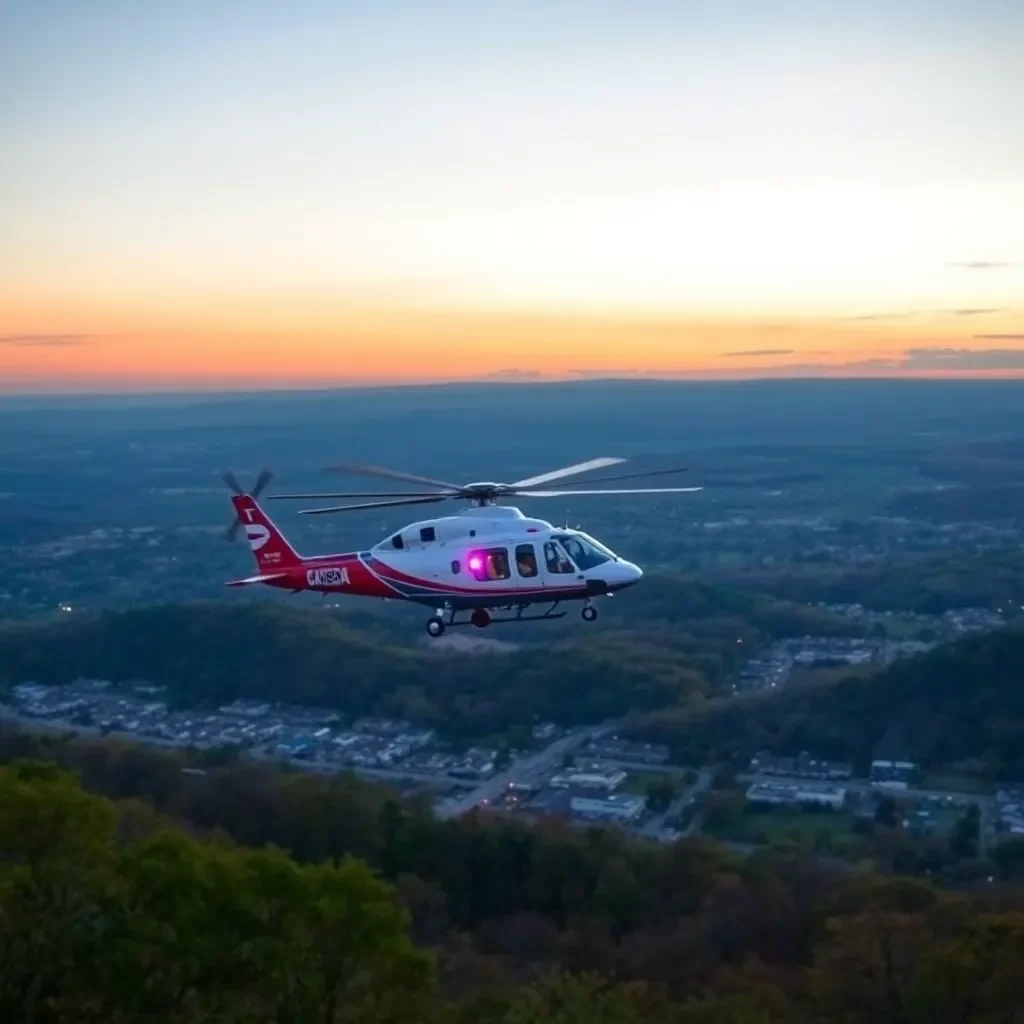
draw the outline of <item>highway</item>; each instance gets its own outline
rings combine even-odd
[[[438,804],[436,808],[436,816],[447,819],[460,816],[485,801],[491,801],[513,782],[526,784],[550,776],[553,767],[567,754],[579,747],[586,739],[607,734],[615,728],[614,723],[596,727],[589,727],[575,730],[533,755],[520,759],[505,770],[478,786],[466,795],[449,799]]]

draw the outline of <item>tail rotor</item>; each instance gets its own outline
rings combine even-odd
[[[248,496],[255,500],[260,495],[274,475],[264,468],[259,475]],[[228,471],[222,474],[222,479],[230,490],[237,496],[245,496],[246,492],[242,489],[234,472]],[[225,531],[224,539],[228,541],[234,541],[243,524],[241,519],[237,515]]]

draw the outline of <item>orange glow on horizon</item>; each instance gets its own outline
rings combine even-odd
[[[144,315],[139,307],[112,314],[74,304],[27,304],[0,319],[0,389],[7,391],[124,389],[261,388],[475,380],[577,379],[598,376],[747,378],[765,376],[1024,376],[1024,360],[1007,367],[972,364],[968,354],[1019,349],[1024,337],[1015,333],[1012,311],[963,310],[944,313],[821,319],[760,319],[633,316],[377,305],[320,299],[274,303],[268,300],[184,308],[170,304]]]

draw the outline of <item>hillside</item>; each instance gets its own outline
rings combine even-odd
[[[535,827],[474,815],[447,823],[348,776],[323,778],[246,762],[183,774],[187,755],[118,744],[0,732],[0,1020],[60,1024],[73,1021],[253,1024],[267,1021],[388,1024],[849,1024],[1011,1021],[1020,1005],[1019,966],[1024,930],[1020,890],[991,879],[978,894],[950,893],[914,880],[832,870],[791,850],[771,849],[743,861],[701,839],[644,847],[612,831]],[[58,764],[81,772],[81,784]]]
[[[830,628],[830,620],[812,611],[690,582],[655,580],[639,608],[612,613],[597,626],[487,634],[523,642],[517,651],[476,656],[432,651],[421,643],[418,625],[410,622],[408,638],[397,642],[395,624],[362,617],[349,622],[345,615],[272,601],[242,604],[182,603],[24,623],[9,622],[0,629],[0,685],[27,680],[56,684],[82,676],[115,680],[146,679],[168,687],[174,700],[183,705],[216,705],[242,696],[336,707],[344,713],[397,715],[440,726],[453,734],[482,735],[529,723],[537,716],[573,723],[685,704],[718,692],[741,653],[779,631]],[[627,621],[642,627],[625,629]]]
[[[869,678],[845,677],[832,683],[790,688],[775,697],[756,696],[727,701],[714,701],[700,709],[654,715],[642,722],[641,730],[671,742],[682,755],[697,760],[719,756],[741,757],[761,748],[792,752],[805,749],[866,763],[876,743],[890,728],[903,735],[909,755],[925,767],[949,766],[973,758],[989,777],[1024,779],[1024,628],[1017,627],[986,635],[976,636],[939,648],[922,657],[895,664],[886,671]]]

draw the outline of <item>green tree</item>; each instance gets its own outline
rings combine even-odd
[[[319,1019],[326,1024],[336,1024],[343,1010],[351,1016],[355,1009],[363,1020],[381,1024],[406,1020],[406,1009],[432,982],[431,958],[414,948],[407,934],[407,917],[397,904],[391,889],[373,875],[366,864],[348,857],[339,863],[307,866],[302,869],[307,913],[302,930],[302,949],[309,963],[309,984],[321,1009]],[[278,1020],[286,1007],[278,1005]]]
[[[1014,880],[1024,879],[1024,838],[1020,837],[1005,838],[995,845],[991,853],[991,857],[1003,878]]]
[[[648,805],[652,810],[660,813],[667,809],[678,793],[679,789],[678,784],[674,777],[666,773],[659,775],[647,783],[645,788]]]
[[[887,828],[894,828],[898,826],[900,818],[900,813],[899,804],[890,796],[886,795],[880,798],[876,807],[874,818],[875,822]]]
[[[723,791],[710,794],[707,802],[704,822],[709,831],[713,833],[720,832],[725,833],[735,828],[742,821],[746,805],[744,794],[738,791]]]
[[[1020,969],[1024,956],[1024,915],[1016,912],[996,915],[983,915],[973,921],[965,933],[932,949],[923,957],[911,995],[910,1008],[914,1024],[955,1024],[962,1021],[1016,1021],[1024,1004],[1024,977]]]
[[[639,1024],[652,1018],[644,1012],[645,987],[638,984],[630,985],[609,983],[595,974],[574,975],[562,973],[554,973],[516,994],[508,1007],[498,1012],[487,1024]]]
[[[827,1019],[836,1019],[852,1024],[875,1024],[879,1021],[906,1021],[917,964],[934,938],[925,918],[920,915],[892,912],[871,908],[856,916],[830,920],[828,927],[828,939],[817,949],[810,985],[817,1006]]]
[[[118,1005],[140,1017],[165,1015],[171,1017],[229,1012],[236,999],[260,978],[251,954],[254,925],[246,868],[247,851],[202,843],[176,831],[164,831],[130,846],[124,852],[119,866],[124,888],[114,915],[114,940],[105,960],[110,967],[110,984]]]
[[[84,793],[70,774],[51,765],[21,762],[0,770],[0,1019],[30,1023],[45,1020],[61,1006],[90,1001],[93,970],[101,959],[107,927],[100,910],[115,890],[113,840],[115,813],[109,801]]]
[[[977,856],[980,837],[980,807],[976,804],[972,804],[960,820],[955,825],[950,840],[953,853],[964,860]]]

